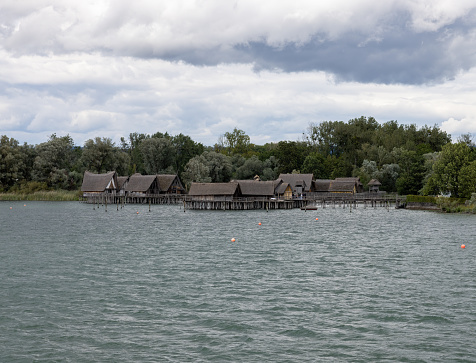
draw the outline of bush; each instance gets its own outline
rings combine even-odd
[[[411,195],[407,195],[407,199],[406,200],[408,204],[408,202],[423,203],[428,203],[437,204],[436,198],[435,197],[427,196]]]

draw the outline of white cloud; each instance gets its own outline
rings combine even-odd
[[[442,122],[442,129],[448,133],[455,135],[468,134],[466,133],[476,134],[476,117],[472,116],[474,117],[469,117],[458,120],[453,118],[449,118],[448,120]],[[456,137],[453,137],[453,141],[455,141]]]

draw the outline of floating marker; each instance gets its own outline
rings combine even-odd
[[[316,221],[318,221],[318,218],[316,218]]]
[[[257,224],[261,225],[261,222],[260,222]]]
[[[462,244],[461,247],[463,249],[465,249],[465,244]]]
[[[232,237],[231,242],[235,242],[235,238],[233,238]]]
[[[11,206],[10,209],[13,209]]]
[[[136,213],[137,214],[139,214],[138,210]]]

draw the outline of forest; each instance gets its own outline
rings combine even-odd
[[[380,124],[372,117],[363,116],[346,121],[325,121],[318,123],[310,123],[301,140],[270,143],[263,145],[252,144],[246,132],[237,128],[220,136],[215,145],[207,146],[196,142],[188,136],[181,134],[175,136],[159,132],[152,135],[134,132],[127,137],[122,137],[119,146],[109,138],[99,137],[87,140],[82,146],[77,146],[69,135],[62,136],[52,135],[44,142],[37,145],[22,144],[6,135],[0,137],[0,192],[34,192],[40,190],[79,190],[85,169],[97,173],[115,170],[119,175],[177,173],[187,188],[193,182],[225,182],[235,179],[250,179],[257,175],[263,180],[274,180],[281,173],[312,173],[315,179],[332,179],[339,177],[359,176],[364,186],[374,177],[382,183],[380,189],[390,193],[398,193],[402,195],[449,195],[460,198],[469,198],[476,190],[476,149],[471,134],[461,135],[456,142],[451,142],[451,136],[437,127],[406,125],[393,121]]]

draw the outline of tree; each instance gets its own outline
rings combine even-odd
[[[330,173],[326,166],[326,159],[319,152],[313,152],[307,156],[304,161],[301,169],[302,173],[313,174],[315,179],[329,179]]]
[[[244,180],[253,178],[256,175],[260,175],[262,174],[264,165],[262,161],[256,156],[252,156],[252,157],[246,160],[243,165],[236,170],[236,178]]]
[[[191,138],[180,133],[180,134],[173,137],[171,139],[172,144],[175,150],[174,161],[174,165],[179,175],[183,172],[185,167],[189,160],[198,155],[201,155],[204,151],[204,146],[200,143],[194,142]]]
[[[439,192],[444,194],[449,193],[455,197],[466,196],[468,191],[465,188],[465,183],[460,179],[464,172],[468,172],[468,169],[463,168],[467,166],[474,160],[474,156],[470,147],[464,142],[453,144],[448,144],[444,145],[438,159],[433,166],[433,181],[438,188]]]
[[[277,146],[275,151],[275,155],[279,161],[279,173],[290,173],[294,170],[300,170],[307,155],[308,149],[307,144],[303,142],[287,141],[280,141]]]
[[[23,172],[25,168],[25,156],[22,151],[22,149],[19,145],[17,140],[8,138],[6,135],[2,135],[0,139],[0,190],[7,190],[19,180],[21,180],[25,177]]]
[[[261,175],[261,179],[264,181],[274,180],[278,178],[279,163],[275,156],[271,156],[263,162],[263,171]]]
[[[418,194],[423,185],[423,179],[425,171],[424,166],[424,157],[415,151],[402,149],[398,162],[400,168],[400,172],[396,182],[397,192],[402,195],[409,194]]]
[[[211,182],[210,171],[209,169],[202,160],[200,156],[196,156],[191,159],[187,163],[182,174],[182,179],[187,189],[189,189],[192,182],[200,182],[207,183]]]
[[[174,157],[176,153],[171,141],[167,138],[163,137],[161,138],[149,138],[144,140],[141,145],[140,148],[144,165],[145,172],[150,175],[162,173],[173,173],[175,169],[173,164],[174,162]]]
[[[476,193],[476,160],[473,160],[472,162],[462,167],[460,173],[460,196],[469,199],[473,193]]]
[[[212,151],[205,151],[200,157],[201,162],[208,167],[209,171],[209,175],[211,179],[211,182],[227,182],[231,179],[232,173],[232,165],[229,157],[220,153]]]
[[[81,161],[84,167],[91,172],[102,173],[110,171],[117,171],[119,175],[127,175],[130,158],[127,153],[116,147],[114,142],[109,138],[104,138],[96,137],[94,140],[90,139],[85,142],[81,159]]]
[[[226,132],[220,140],[219,138],[219,142],[223,143],[225,147],[227,147],[230,153],[234,153],[243,154],[247,152],[250,146],[250,138],[243,130],[237,129],[236,126],[232,132]]]
[[[49,187],[58,187],[58,180],[61,180],[61,185],[68,185],[69,175],[76,160],[77,152],[76,154],[73,139],[68,135],[62,137],[58,137],[54,134],[50,136],[48,141],[37,146],[37,155],[34,162],[32,176],[35,181],[46,182]],[[71,188],[75,187],[73,184]]]

